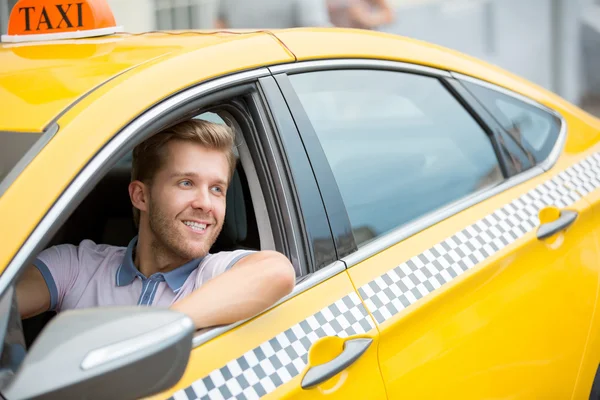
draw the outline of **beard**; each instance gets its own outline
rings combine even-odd
[[[206,256],[220,233],[223,225],[223,221],[217,222],[213,217],[198,213],[198,214],[190,213],[189,218],[212,221],[205,234],[194,240],[184,231],[187,229],[183,223],[184,218],[179,219],[167,216],[158,206],[153,206],[150,201],[148,211],[149,227],[153,237],[153,241],[152,246],[156,252],[170,258],[175,257],[187,261],[199,258]]]

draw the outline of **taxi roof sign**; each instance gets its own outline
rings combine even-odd
[[[117,28],[114,16],[106,0],[19,0],[13,8],[8,23],[8,34],[1,37],[2,42],[13,42],[40,41],[62,39],[69,39],[109,35],[121,30],[121,26]]]

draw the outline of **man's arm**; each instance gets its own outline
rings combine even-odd
[[[49,310],[51,302],[50,292],[41,272],[35,266],[29,265],[17,283],[16,290],[18,308],[22,319],[29,318]]]
[[[184,313],[191,317],[197,329],[228,324],[252,317],[268,308],[293,290],[295,283],[295,275],[294,270],[289,260],[281,254],[273,251],[260,251],[247,256],[238,261],[230,270],[210,280],[186,297],[172,305],[171,308]]]

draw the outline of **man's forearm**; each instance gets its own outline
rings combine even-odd
[[[269,252],[265,254],[257,254],[249,256],[241,260],[229,271],[209,281],[188,296],[174,304],[171,308],[184,313],[191,317],[195,324],[197,329],[228,324],[252,317],[263,311],[293,290],[295,279],[293,269],[288,261],[282,256]]]

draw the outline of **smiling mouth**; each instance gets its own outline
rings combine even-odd
[[[209,225],[204,223],[200,223],[192,221],[183,221],[183,223],[194,231],[194,232],[201,233],[205,232],[205,231]]]

